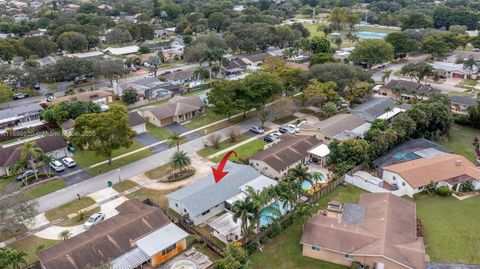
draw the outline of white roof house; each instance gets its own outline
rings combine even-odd
[[[327,145],[323,144],[320,145],[309,150],[308,149],[308,153],[309,153],[316,156],[321,157],[325,157],[330,154],[330,151]]]
[[[110,47],[105,49],[104,52],[104,53],[114,55],[125,55],[137,53],[139,49],[139,46],[133,45],[135,46],[129,46],[117,48]]]
[[[170,246],[173,243],[177,242],[186,238],[190,235],[181,229],[173,223],[171,223],[151,233],[136,241],[136,245],[145,253],[151,257]]]

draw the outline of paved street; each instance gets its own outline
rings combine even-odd
[[[108,181],[118,182],[118,172],[114,170],[94,177],[89,179],[69,186],[65,188],[41,197],[37,199],[39,212],[44,212],[74,200],[77,199],[77,194],[80,194],[82,197],[106,187]],[[162,165],[168,163],[171,156],[176,150],[176,148],[170,148],[168,149],[154,154],[148,157],[129,164],[121,168],[121,178],[126,179],[145,172]],[[204,141],[209,136],[205,136],[187,142],[181,145],[180,149],[188,153],[196,152],[204,147]],[[259,125],[260,121],[256,118],[245,121],[236,125],[239,129],[241,133],[246,132],[253,125]],[[229,132],[229,128],[225,128],[214,133],[219,135],[223,138],[227,137]]]

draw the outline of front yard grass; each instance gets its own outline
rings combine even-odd
[[[208,147],[206,147],[196,153],[203,157],[207,157],[215,153],[230,147],[243,141],[247,140],[250,137],[242,135],[237,138],[237,141],[232,143],[230,139],[227,139],[219,143],[219,147],[216,149],[210,146]]]
[[[0,192],[1,192],[7,189],[11,184],[15,182],[16,178],[16,176],[8,176],[10,177],[5,177],[0,179]]]
[[[156,126],[153,124],[148,122],[146,125],[146,128],[149,134],[158,138],[161,140],[164,140],[168,139],[168,138],[171,133],[171,132],[164,128]]]
[[[94,214],[95,213],[100,212],[101,207],[96,207],[92,209],[87,211],[83,211],[84,217],[83,219],[80,219],[79,215],[72,218],[67,219],[63,221],[56,225],[63,227],[70,227],[84,224],[90,216]]]
[[[150,150],[149,149],[145,149],[145,150],[140,151],[127,156],[123,157],[119,159],[113,160],[111,165],[108,165],[108,163],[106,163],[90,168],[84,169],[88,172],[93,175],[97,175],[116,169],[131,163],[147,157],[151,155],[152,154]]]
[[[117,183],[112,186],[113,189],[118,192],[121,193],[125,191],[133,188],[139,185],[137,183],[130,180],[124,180],[121,182]]]
[[[76,200],[63,205],[54,209],[50,210],[45,213],[45,217],[50,221],[52,221],[56,220],[73,213],[76,213],[85,208],[94,204],[95,204],[95,202],[92,198],[88,197],[83,197],[79,200]]]
[[[168,208],[168,200],[166,196],[170,193],[175,191],[179,188],[175,189],[163,190],[156,190],[148,188],[142,188],[125,196],[129,199],[134,199],[142,201],[149,199],[160,206],[163,210]]]
[[[172,168],[170,163],[169,163],[162,165],[146,172],[145,173],[146,176],[150,179],[159,179],[167,176],[171,174],[172,172]]]
[[[233,117],[229,120],[224,121],[209,127],[198,130],[197,133],[204,135],[210,134],[214,132],[228,127],[242,122],[246,120],[250,119],[256,116],[256,111],[250,111],[246,113],[245,118],[241,115],[234,117]]]
[[[295,219],[293,223],[276,237],[272,239],[265,244],[262,252],[258,251],[251,255],[250,258],[252,264],[252,268],[273,269],[288,269],[292,268],[303,269],[315,269],[319,268],[326,269],[343,269],[347,267],[331,263],[302,256],[302,247],[300,244],[300,240],[303,233],[303,224],[301,219]],[[340,186],[316,202],[315,209],[325,208],[330,200],[337,200],[345,203],[358,203],[359,197],[364,191],[349,184],[347,187]]]
[[[256,139],[243,145],[233,149],[237,154],[238,158],[232,155],[229,160],[231,160],[238,163],[244,163],[248,161],[248,159],[254,155],[262,150],[267,143],[265,141],[258,139]],[[218,156],[211,159],[212,161],[216,163],[220,161],[224,156],[226,154],[222,154]]]
[[[45,239],[32,235],[25,238],[7,246],[18,251],[26,252],[27,256],[25,258],[26,264],[30,264],[38,260],[35,254],[38,252],[39,248],[46,249],[62,241],[55,240],[51,240]]]
[[[450,129],[448,138],[441,138],[438,142],[456,154],[459,154],[464,156],[472,162],[476,159],[473,146],[472,144],[476,136],[480,136],[480,130],[470,127],[458,124],[453,124],[452,128]]]
[[[205,113],[199,116],[194,118],[188,123],[184,125],[187,128],[193,130],[217,121],[221,120],[225,118],[225,116],[216,114],[211,110],[207,108],[206,107]]]
[[[59,179],[55,179],[44,183],[41,183],[35,186],[33,186],[29,188],[25,191],[26,194],[34,199],[45,195],[61,189],[65,188],[66,184],[64,180],[60,178]]]
[[[291,115],[286,117],[273,120],[273,123],[280,125],[282,125],[297,119],[299,118],[293,115]]]
[[[73,156],[73,158],[80,167],[85,168],[86,168],[94,164],[107,160],[107,158],[103,156],[99,155],[96,155],[95,152],[91,151],[77,151]],[[116,157],[140,148],[144,147],[143,145],[135,141],[133,141],[132,145],[128,148],[123,148],[116,150],[113,151],[112,157]]]
[[[478,214],[478,209],[480,205],[480,196],[475,196],[462,201],[456,199],[452,197],[443,197],[436,195],[431,196],[427,195],[418,197],[416,201],[417,207],[417,217],[421,219],[424,229],[424,237],[427,253],[433,262],[448,263],[455,263],[476,264],[480,264],[480,229],[480,214]]]
[[[28,232],[28,228],[24,225],[22,224],[17,231],[1,230],[0,231],[0,242],[2,242],[10,239]]]

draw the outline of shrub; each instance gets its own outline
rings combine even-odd
[[[260,244],[266,244],[268,242],[269,238],[266,236],[262,236],[259,240]]]
[[[258,244],[255,242],[251,242],[253,243],[248,244],[246,248],[246,249],[249,254],[250,255],[254,253],[257,249],[258,248]]]
[[[268,232],[267,236],[270,238],[274,238],[275,237],[279,234],[281,233],[282,229],[281,225],[277,222],[275,220],[274,223],[272,225],[272,229]]]
[[[472,182],[473,181],[469,181],[462,183],[460,186],[460,192],[464,193],[469,192],[471,192],[475,190],[475,188]]]
[[[447,186],[442,186],[437,189],[437,194],[441,196],[449,196],[453,193],[452,192]]]

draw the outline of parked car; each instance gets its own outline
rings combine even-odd
[[[278,129],[280,133],[284,134],[285,133],[289,133],[294,134],[295,132],[296,131],[288,126],[281,126],[283,127],[279,127],[279,129]]]
[[[128,66],[128,70],[131,70],[129,71],[134,72],[138,70],[139,69],[135,66],[130,66],[129,68]]]
[[[21,174],[16,177],[17,182],[18,181],[21,181],[39,172],[38,171],[37,169],[32,169],[34,170],[27,170]]]
[[[13,95],[13,99],[16,100],[27,98],[29,95],[26,93],[17,93]]]
[[[145,78],[154,78],[155,77],[154,73],[149,73],[145,75]]]
[[[269,143],[273,142],[279,139],[278,137],[272,134],[270,134],[264,137],[264,141],[265,141]]]
[[[89,229],[93,226],[99,223],[105,219],[105,213],[99,212],[100,213],[96,213],[91,216],[88,219],[84,224],[84,228],[88,230]]]
[[[252,126],[250,129],[250,131],[256,134],[263,134],[264,132],[265,131],[261,128],[257,126]]]
[[[172,72],[170,71],[164,71],[166,72],[162,72],[161,75],[164,75],[169,74]]]
[[[35,83],[33,86],[35,90],[40,90],[41,88],[40,83]]]
[[[57,160],[53,160],[55,161],[50,162],[49,166],[55,171],[58,172],[64,171],[65,170],[65,166],[59,161]]]
[[[149,62],[144,62],[144,64],[143,65],[148,68],[152,66],[151,65]]]
[[[286,125],[291,129],[294,130],[295,133],[299,133],[300,131],[300,130],[297,125],[289,124],[290,125]]]
[[[88,79],[84,76],[78,76],[80,77],[75,77],[74,80],[74,84],[79,84],[88,82]]]
[[[76,166],[76,163],[73,159],[69,157],[66,157],[62,159],[62,162],[66,167],[71,168]]]
[[[281,138],[279,137],[283,134],[279,132],[274,132],[270,134],[274,136],[276,136],[274,137]]]

